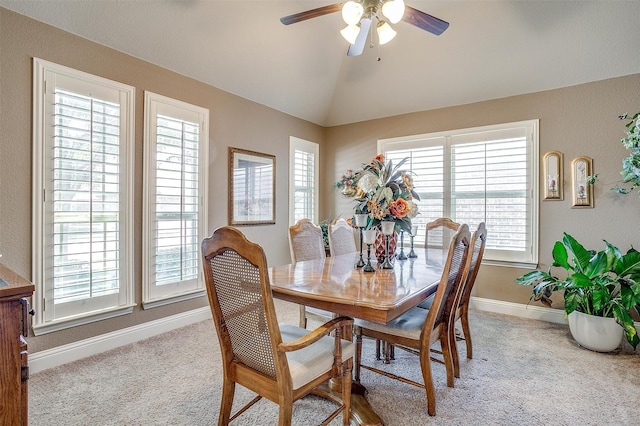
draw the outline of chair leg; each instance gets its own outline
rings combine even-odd
[[[388,341],[383,341],[383,347],[384,359],[383,363],[386,364],[390,364],[391,354],[391,347],[392,347],[391,343],[387,342]]]
[[[302,328],[306,329],[307,324],[306,309],[304,305],[299,305],[299,326]]]
[[[221,405],[218,423],[219,426],[225,426],[229,424],[233,402],[235,390],[235,382],[232,381],[225,378],[223,380],[223,384],[221,401]]]
[[[354,380],[358,384],[360,381],[360,367],[361,363],[362,343],[362,333],[360,327],[356,326],[355,328],[356,346],[355,357]]]
[[[455,327],[452,327],[449,331],[448,336],[449,334],[449,339],[451,351],[453,368],[455,377],[458,378],[460,377],[459,359],[457,345],[457,340],[455,334]]]
[[[381,358],[381,341],[380,339],[376,339],[376,360],[380,360]]]
[[[451,338],[449,330],[446,330],[440,337],[440,343],[441,341],[443,359],[445,364],[447,380],[447,387],[454,387],[454,368],[452,350],[450,343]]]
[[[350,426],[351,400],[352,374],[352,361],[348,360],[345,367],[343,372],[342,389],[342,397],[344,409],[343,412],[343,426]]]
[[[468,310],[464,306],[461,317],[461,322],[465,341],[466,345],[466,355],[468,359],[473,359],[472,343],[470,331],[468,314]]]
[[[433,417],[436,413],[435,388],[434,388],[432,376],[430,355],[430,351],[426,350],[427,351],[421,351],[420,356],[420,361],[425,391],[426,390],[428,414]]]
[[[279,415],[278,426],[291,426],[292,422],[292,409],[293,401],[290,399],[282,401],[279,408]]]

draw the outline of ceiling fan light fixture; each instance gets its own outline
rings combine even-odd
[[[390,0],[385,2],[382,6],[382,13],[390,22],[394,24],[399,22],[402,18],[404,14],[405,9],[405,5],[403,0]]]
[[[358,35],[360,31],[360,27],[357,25],[348,25],[348,26],[341,30],[340,32],[344,39],[351,44],[355,44]]]
[[[380,45],[384,45],[390,41],[395,37],[397,33],[389,24],[384,21],[379,21],[377,28],[378,37]]]
[[[349,25],[353,25],[357,24],[362,16],[364,11],[363,6],[359,3],[350,0],[345,3],[342,9],[342,16],[345,23]]]

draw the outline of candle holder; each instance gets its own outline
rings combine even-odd
[[[393,269],[393,265],[390,261],[389,248],[389,237],[394,231],[395,226],[395,222],[391,221],[381,221],[381,228],[382,232],[386,239],[385,244],[385,259],[381,266],[382,269]]]
[[[407,257],[404,252],[404,246],[403,242],[404,238],[404,232],[405,231],[401,230],[400,235],[400,252],[398,256],[398,260],[406,260],[407,258]]]
[[[362,250],[363,242],[363,230],[367,225],[368,214],[355,214],[355,223],[359,230],[360,243],[359,248],[360,246],[359,255],[359,259],[355,266],[359,268],[365,266],[365,263],[363,259],[363,248]]]
[[[365,272],[375,272],[375,268],[371,264],[371,258],[370,254],[371,250],[371,245],[375,242],[376,232],[375,228],[370,230],[363,231],[363,236],[364,242],[367,246],[367,262],[364,266],[362,270]]]
[[[412,225],[411,229],[410,238],[410,244],[411,248],[409,254],[408,253],[408,258],[416,258],[418,257],[414,250],[414,239],[417,234],[418,230],[418,226],[416,225]]]

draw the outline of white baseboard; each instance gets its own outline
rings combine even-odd
[[[208,306],[200,308],[123,329],[53,348],[34,353],[29,355],[29,369],[32,374],[87,357],[112,349],[152,337],[166,332],[211,318],[211,312]]]
[[[565,315],[564,310],[543,307],[502,301],[491,299],[472,297],[470,301],[470,307],[485,311],[516,316],[519,317],[533,319],[562,324],[566,324]]]

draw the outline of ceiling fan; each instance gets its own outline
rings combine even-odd
[[[287,25],[341,11],[343,19],[348,25],[340,31],[342,35],[349,43],[348,56],[357,56],[362,54],[373,18],[377,21],[376,28],[380,44],[385,44],[395,37],[396,33],[388,22],[395,24],[401,20],[436,35],[442,34],[448,27],[449,23],[404,4],[404,0],[351,0],[346,2],[333,4],[282,17],[280,20],[283,24]]]

